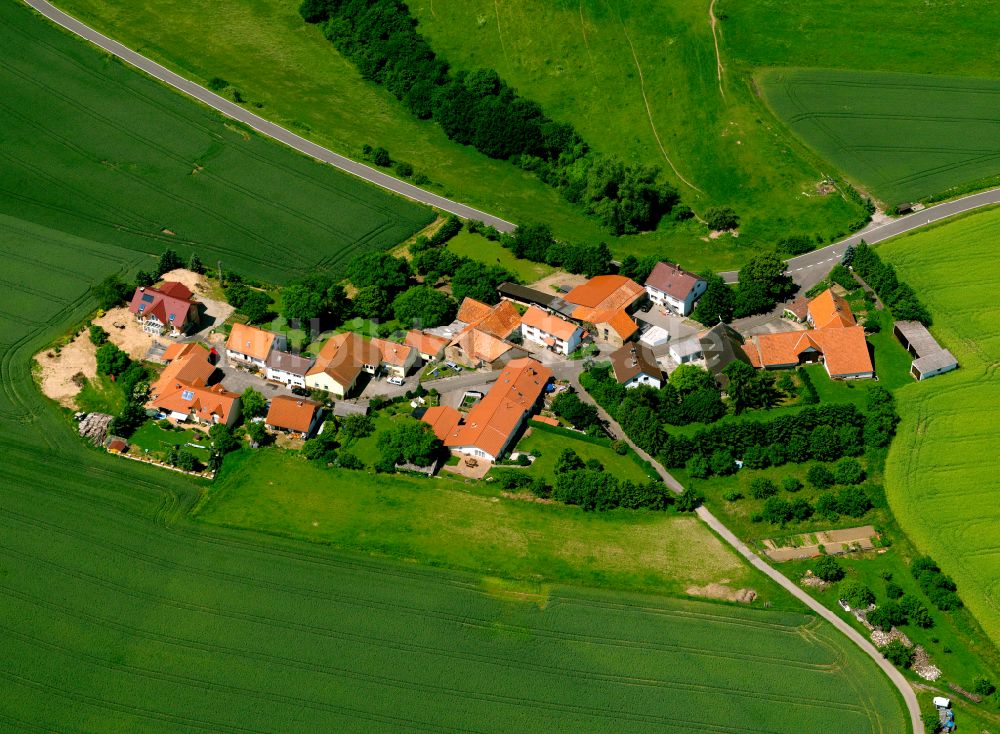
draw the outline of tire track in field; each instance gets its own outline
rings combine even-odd
[[[677,652],[699,657],[757,662],[780,667],[821,672],[831,672],[834,666],[802,661],[778,660],[766,656],[729,650],[706,650],[702,647],[646,640],[633,640],[590,634],[545,629],[523,625],[496,622],[473,617],[410,607],[400,604],[356,598],[343,595],[328,600],[363,610],[376,609],[380,611],[417,617],[493,633],[500,631],[544,639],[631,650],[656,650],[664,652]],[[176,599],[154,592],[146,591],[83,571],[0,544],[0,550],[29,564],[34,564],[90,584],[109,589],[121,595],[180,610],[274,627],[293,629],[321,637],[336,637],[338,633],[331,632],[329,628],[292,619],[285,619],[255,612],[245,612]]]
[[[380,715],[373,712],[274,692],[220,683],[164,671],[159,671],[140,666],[114,662],[105,658],[51,642],[0,624],[0,631],[18,639],[26,644],[89,663],[94,666],[126,673],[141,678],[171,683],[191,688],[210,691],[214,694],[222,692],[263,700],[338,714],[371,721],[427,731],[444,732],[476,732],[476,730],[439,725],[404,717]]]

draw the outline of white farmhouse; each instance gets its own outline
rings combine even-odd
[[[661,261],[657,263],[643,285],[651,301],[655,304],[666,308],[682,316],[687,316],[692,312],[695,302],[704,292],[707,286],[706,281],[670,263]]]

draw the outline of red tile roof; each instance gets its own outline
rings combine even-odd
[[[415,330],[411,330],[406,333],[405,344],[417,349],[420,354],[434,356],[439,354],[448,345],[449,339]]]
[[[197,304],[191,300],[191,291],[182,284],[173,282],[166,282],[158,288],[150,287],[140,287],[136,289],[129,305],[129,310],[138,317],[146,317],[155,316],[161,323],[173,325],[180,330],[187,323],[197,314]]]
[[[434,406],[427,409],[421,419],[424,422],[430,425],[437,438],[444,442],[449,435],[456,429],[461,419],[461,414],[455,408],[448,406]]]
[[[370,340],[352,332],[345,332],[333,336],[322,346],[314,364],[306,375],[313,375],[324,371],[343,386],[351,386],[366,364],[376,367],[380,364],[382,355],[380,351]]]
[[[808,313],[815,329],[819,329],[854,326],[856,322],[849,305],[845,299],[834,294],[832,289],[828,289],[809,302],[808,307]]]
[[[321,404],[317,402],[299,397],[285,396],[276,396],[271,401],[268,413],[265,420],[266,425],[282,429],[305,433],[309,430],[316,412],[320,408]]]

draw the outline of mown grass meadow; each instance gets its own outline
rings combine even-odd
[[[902,389],[897,393],[903,420],[887,461],[887,488],[893,511],[920,551],[930,553],[958,583],[959,593],[993,640],[1000,638],[1000,555],[997,551],[1000,517],[995,458],[1000,452],[1000,421],[996,407],[1000,402],[996,370],[1000,360],[1000,333],[997,329],[995,300],[1000,281],[1000,271],[996,259],[996,244],[1000,236],[1000,209],[991,209],[880,246],[880,252],[921,295],[936,320],[932,330],[943,345],[952,351],[961,365],[957,371]]]
[[[1000,81],[970,78],[877,72],[808,70],[773,70],[759,76],[767,102],[790,129],[837,168],[864,185],[889,206],[922,199],[951,190],[964,191],[972,182],[981,181],[984,185],[1000,183]]]
[[[240,269],[246,275],[278,282],[310,269],[342,266],[361,249],[390,249],[432,220],[433,212],[293,152],[221,118],[48,24],[23,5],[11,2],[0,8],[0,19],[5,29],[5,62],[0,69],[0,112],[4,119],[5,144],[0,152],[0,212],[54,229],[153,255],[171,246],[184,257],[195,251],[206,264]]]

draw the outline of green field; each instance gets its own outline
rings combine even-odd
[[[811,147],[854,180],[861,182],[888,205],[923,199],[952,190],[964,191],[970,182],[981,181],[983,185],[1000,183],[1000,81],[927,75],[821,70],[773,70],[759,77],[764,94],[776,114]]]
[[[992,209],[916,234],[900,238],[879,248],[881,253],[920,294],[936,321],[932,331],[959,360],[960,370],[907,387],[897,393],[903,419],[887,463],[887,487],[893,511],[920,551],[930,553],[958,583],[959,593],[993,640],[1000,639],[1000,554],[997,549],[1000,514],[994,457],[1000,452],[1000,421],[996,408],[1000,401],[996,370],[1000,357],[1000,334],[996,327],[995,295],[1000,284],[1000,270],[996,258],[996,244],[1000,236],[1000,210]]]
[[[348,156],[359,157],[362,144],[381,145],[431,178],[434,190],[517,222],[544,221],[563,239],[591,243],[606,240],[617,254],[665,254],[693,269],[726,269],[740,265],[756,248],[792,233],[835,235],[858,216],[857,208],[839,197],[814,196],[821,169],[802,151],[792,150],[750,88],[740,76],[725,77],[726,99],[719,93],[707,4],[643,2],[610,6],[602,2],[571,3],[536,0],[517,4],[415,2],[408,4],[437,51],[458,67],[491,66],[555,118],[571,121],[594,149],[663,168],[680,188],[683,198],[699,212],[714,204],[733,205],[745,219],[740,239],[703,240],[697,228],[663,226],[657,233],[615,239],[530,174],[447,140],[433,123],[416,121],[388,92],[365,83],[315,27],[305,25],[296,12],[297,3],[274,0],[158,0],[124,5],[106,0],[60,0],[62,8],[126,44],[203,84],[218,75],[239,87],[248,99],[264,104],[257,112]],[[701,191],[688,188],[674,175],[657,142],[657,135],[678,172]]]
[[[0,253],[14,298],[4,299],[0,386],[0,636],[5,662],[0,671],[0,723],[8,730],[168,732],[322,731],[742,731],[749,723],[778,732],[828,731],[903,732],[904,716],[895,691],[866,658],[831,628],[799,613],[514,583],[351,554],[325,546],[189,522],[187,514],[207,484],[86,448],[72,435],[70,418],[35,390],[30,373],[31,355],[94,308],[86,289],[110,271],[134,266],[138,253],[0,219]],[[643,529],[592,517],[565,525],[568,534],[556,538],[535,519],[540,544],[562,551],[566,567],[575,564],[571,540],[593,555],[614,551],[597,530],[575,537],[571,533],[604,522],[632,548]],[[705,561],[685,545],[687,525],[701,538],[712,538],[693,518],[663,527],[658,542],[674,555]],[[281,472],[263,476],[304,506],[314,482]],[[713,538],[713,554],[737,576],[746,569]],[[484,501],[455,525],[468,524],[476,515],[512,506]],[[509,536],[492,540],[496,558],[512,558]],[[440,493],[427,482],[411,491],[423,501]],[[648,557],[603,560],[603,565],[648,563]],[[378,489],[350,486],[337,491],[378,494]],[[390,512],[395,498],[385,494],[378,512]],[[427,539],[447,548],[447,533]],[[69,249],[73,254],[73,271],[63,267]]]
[[[361,249],[393,247],[433,219],[432,212],[304,157],[230,123],[49,25],[20,3],[5,3],[0,10],[0,21],[5,29],[4,63],[0,69],[0,112],[4,119],[4,145],[0,153],[0,212],[62,231],[153,255],[170,246],[186,257],[194,250],[206,263],[239,269],[246,274],[278,282],[310,269],[339,266]]]
[[[491,241],[479,235],[464,230],[448,242],[447,248],[458,255],[491,265],[497,265],[506,269],[518,277],[521,282],[531,284],[555,272],[555,268],[547,265],[517,258],[507,249],[503,248],[499,243]]]

